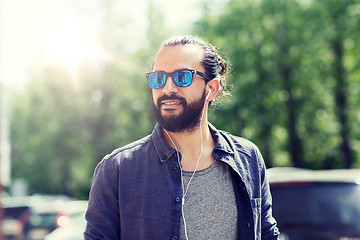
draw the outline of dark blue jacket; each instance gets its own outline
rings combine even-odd
[[[160,239],[179,239],[181,219],[182,196],[181,181],[181,173],[179,168],[175,149],[171,148],[165,140],[161,128],[157,125],[151,135],[121,148],[106,156],[98,165],[95,171],[86,215],[87,225],[84,235],[85,239],[134,239],[139,240]],[[245,240],[270,239],[278,239],[279,232],[276,226],[276,222],[272,215],[272,201],[266,176],[264,162],[258,148],[248,140],[233,136],[228,133],[216,130],[213,126],[209,125],[210,130],[216,142],[213,154],[215,158],[228,164],[233,170],[233,180],[238,207],[239,239]]]

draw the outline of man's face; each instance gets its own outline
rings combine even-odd
[[[168,78],[164,87],[152,90],[153,96],[153,108],[154,114],[161,127],[172,132],[193,131],[199,124],[206,99],[205,80],[199,76],[195,74],[191,85],[187,87],[179,87],[175,85],[171,78]],[[203,55],[203,51],[198,45],[186,45],[182,46],[172,46],[166,47],[160,50],[155,59],[154,64],[153,71],[158,71],[173,72],[180,69],[192,69],[204,72],[201,62]]]
[[[185,98],[175,95],[170,96],[164,95],[158,99],[157,104],[153,103],[153,111],[156,118],[161,127],[171,132],[180,132],[185,131],[191,132],[199,126],[202,110],[203,110],[206,96],[205,87],[203,93],[198,100],[192,103],[188,104]],[[176,100],[180,102],[184,110],[178,114],[169,115],[171,114],[162,115],[161,107],[163,101],[172,100]],[[168,109],[164,111],[169,111]]]

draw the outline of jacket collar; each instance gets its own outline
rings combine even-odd
[[[229,154],[234,154],[234,150],[221,132],[222,131],[217,130],[211,123],[209,123],[209,127],[210,131],[216,142],[216,144],[214,150],[218,150]]]
[[[161,162],[166,162],[175,152],[176,154],[176,150],[169,146],[164,137],[162,129],[158,123],[157,123],[152,133],[152,138],[154,145],[156,151],[158,155]]]

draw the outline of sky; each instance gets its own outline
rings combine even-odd
[[[104,19],[108,17],[102,6],[108,1],[102,0],[11,0],[0,0],[0,82],[7,88],[15,88],[22,87],[31,76],[35,72],[49,61],[64,61],[71,65],[75,65],[78,60],[83,57],[96,57],[101,58],[106,57],[106,51],[101,43],[100,34]],[[140,43],[144,40],[146,32],[149,1],[160,10],[166,20],[165,25],[180,32],[190,31],[191,24],[200,17],[201,10],[200,3],[205,0],[138,0],[134,1],[124,0],[110,1],[114,3],[109,11],[128,23],[121,28],[121,34],[124,38],[126,49],[135,50]],[[225,2],[220,0],[213,0],[213,2]]]

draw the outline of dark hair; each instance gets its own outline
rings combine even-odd
[[[205,73],[209,76],[210,80],[216,78],[220,81],[220,92],[225,95],[231,95],[225,92],[226,86],[227,80],[226,82],[226,77],[228,73],[229,68],[229,64],[219,55],[215,47],[208,42],[196,36],[187,35],[185,36],[179,36],[171,38],[165,41],[161,45],[161,49],[168,46],[172,46],[185,45],[191,44],[200,46],[203,50],[204,54],[203,59],[201,63],[205,70]]]

